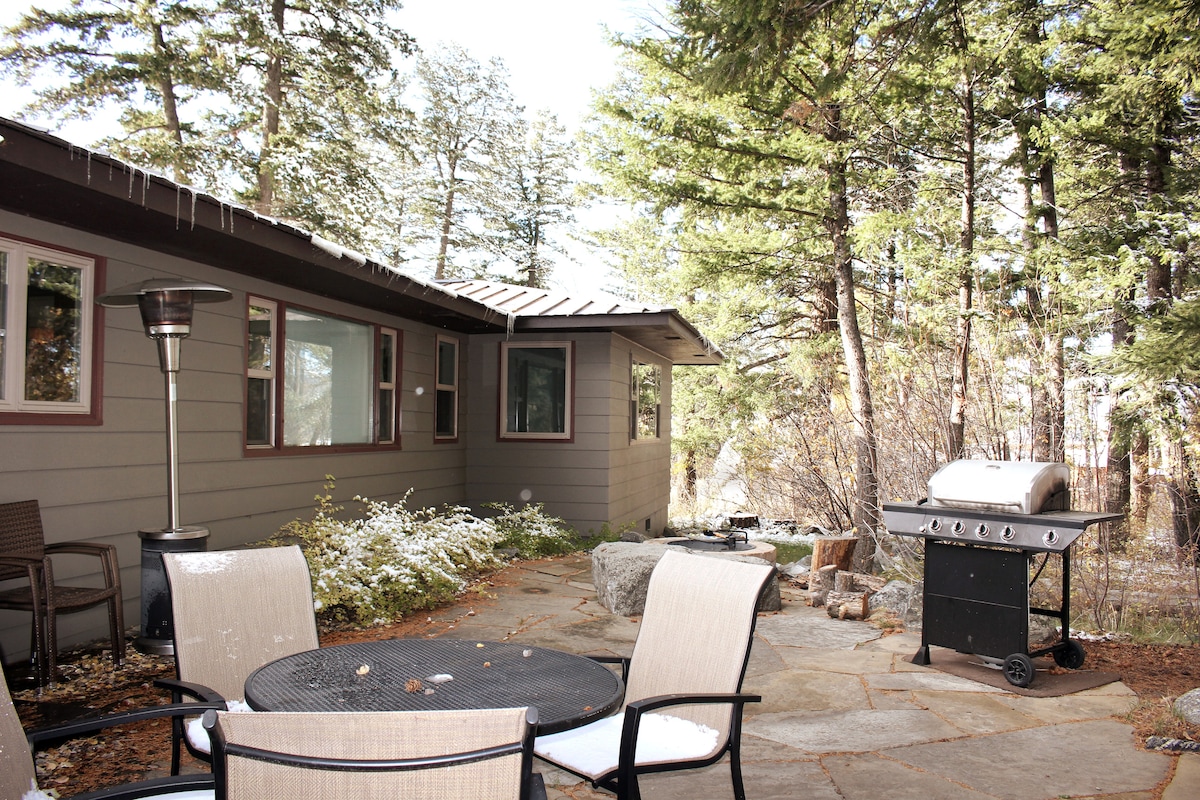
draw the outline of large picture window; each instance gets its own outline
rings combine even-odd
[[[505,438],[571,439],[573,368],[570,343],[513,344],[502,343],[501,364],[501,397],[504,404],[501,436]]]
[[[397,333],[393,330],[251,297],[248,304],[246,383],[246,443],[249,448],[303,448],[314,447],[392,445],[397,441],[396,379]]]
[[[94,336],[93,324],[96,265],[95,259],[0,237],[0,422],[6,414],[87,415],[92,413],[91,385]]]
[[[660,438],[661,377],[662,370],[660,365],[642,363],[633,361],[631,373],[631,409],[630,413],[631,425],[631,440]]]

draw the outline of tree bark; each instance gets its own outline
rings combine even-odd
[[[845,136],[838,107],[827,108],[828,122],[826,137],[833,153],[826,163],[826,176],[829,183],[829,213],[825,223],[833,245],[833,267],[837,293],[838,325],[848,377],[855,447],[855,495],[852,513],[855,534],[859,538],[853,561],[856,571],[870,572],[875,549],[875,534],[881,523],[878,495],[877,444],[868,364],[858,319],[852,256],[849,237],[851,223],[848,209],[847,164],[841,150]]]
[[[269,53],[264,85],[264,102],[259,160],[257,167],[257,180],[258,196],[256,210],[264,214],[273,214],[275,210],[275,185],[274,172],[271,162],[274,138],[278,135],[280,128],[281,109],[283,101],[283,54],[277,51]],[[276,36],[282,39],[285,33],[286,0],[271,0],[271,14]]]
[[[964,142],[963,179],[959,253],[962,264],[959,274],[958,299],[959,303],[951,404],[948,426],[947,455],[949,460],[965,458],[965,436],[973,299],[973,246],[974,242],[976,166],[975,161],[975,110],[973,89],[970,79],[966,77],[963,101],[963,132]]]
[[[814,538],[811,571],[816,572],[827,565],[836,565],[839,570],[850,571],[853,564],[853,557],[857,541],[856,536],[819,536]]]

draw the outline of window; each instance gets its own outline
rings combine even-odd
[[[435,417],[434,438],[444,440],[457,438],[458,396],[458,340],[438,335],[436,342]]]
[[[656,364],[647,364],[634,361],[632,365],[630,386],[631,390],[630,416],[631,422],[631,439],[646,439],[657,438],[661,435],[659,427],[661,398],[661,366]]]
[[[377,443],[384,444],[395,443],[396,431],[396,390],[397,332],[390,329],[379,329],[379,352],[376,427]]]
[[[0,238],[0,412],[47,415],[92,415],[92,367],[95,338],[93,300],[98,268],[94,259],[23,242]]]
[[[247,364],[246,443],[251,446],[275,446],[274,422],[275,388],[273,354],[274,350],[276,305],[270,301],[251,299],[248,311],[247,346]]]
[[[397,331],[251,297],[248,303],[246,362],[246,445],[251,449],[391,445],[397,442]]]
[[[501,394],[504,404],[501,437],[533,439],[571,439],[572,357],[570,345],[566,343],[513,344],[502,342],[501,375]]]

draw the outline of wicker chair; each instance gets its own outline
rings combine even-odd
[[[39,686],[57,680],[57,614],[79,611],[107,603],[114,665],[123,665],[125,656],[125,639],[120,574],[116,550],[112,545],[75,541],[46,544],[38,501],[29,500],[0,504],[0,581],[23,580],[28,584],[0,591],[0,608],[32,612],[31,657],[35,662]],[[95,587],[59,584],[55,581],[51,556],[60,554],[84,555],[97,558],[105,586]]]
[[[305,557],[298,546],[257,549],[163,554],[163,559],[171,594],[174,631],[174,649],[178,680],[159,680],[158,685],[171,690],[175,703],[187,697],[206,702],[242,701],[246,677],[257,668],[278,658],[319,647],[310,574]],[[181,740],[197,758],[207,759],[207,739],[201,736],[184,737],[183,726],[177,721],[173,745],[172,774],[178,774]]]
[[[205,712],[204,725],[213,741],[213,770],[218,800],[330,800],[334,798],[430,800],[452,798],[479,800],[525,800],[546,797],[541,776],[531,774],[533,733],[536,725],[536,710],[526,708],[455,711],[310,713],[300,712]]]
[[[740,735],[744,704],[762,700],[759,696],[741,693],[755,623],[757,599],[774,572],[773,566],[668,549],[651,574],[644,614],[631,658],[621,661],[627,686],[624,711],[583,727],[537,738],[534,749],[539,758],[591,781],[593,785],[616,793],[618,799],[639,799],[638,774],[707,766],[729,752],[734,794],[739,800],[745,800],[740,761]]]
[[[164,705],[76,722],[26,733],[15,710],[6,684],[0,679],[0,798],[16,800],[38,790],[34,763],[30,747],[55,745],[66,739],[94,735],[99,731],[119,725],[183,714],[185,710],[177,705]],[[141,798],[169,798],[173,800],[210,800],[214,797],[212,774],[193,774],[169,779],[160,778],[73,796],[73,800]],[[187,713],[195,713],[196,704],[188,704]]]

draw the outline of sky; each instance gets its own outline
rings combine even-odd
[[[661,0],[408,0],[396,15],[397,26],[412,36],[424,50],[446,43],[456,43],[482,64],[498,56],[509,71],[509,85],[516,101],[531,113],[548,108],[571,135],[578,131],[591,103],[593,91],[604,88],[616,77],[618,50],[609,45],[607,31],[632,34],[654,19]],[[560,265],[554,273],[556,287],[575,292],[606,288],[611,279],[604,267],[578,245],[571,245],[568,251],[582,266]],[[84,146],[104,135],[97,129],[116,122],[98,117],[89,122],[72,123],[54,131],[57,135]],[[0,5],[0,25],[10,25],[33,6],[51,7],[65,4],[64,0],[29,2],[8,0]],[[0,94],[0,116],[12,117],[29,96],[15,87],[6,84]],[[598,209],[579,215],[582,225],[594,225],[612,215],[612,209]]]

